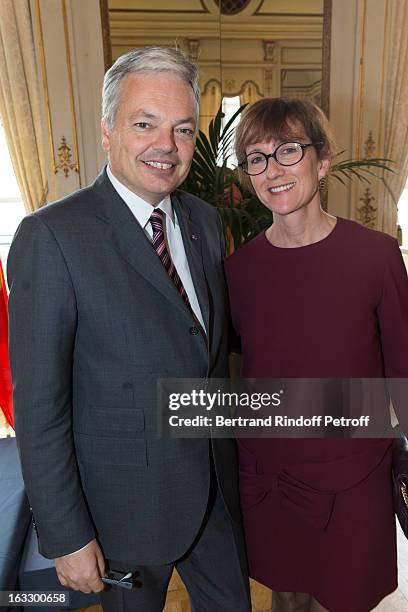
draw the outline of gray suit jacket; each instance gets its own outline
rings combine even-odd
[[[233,520],[240,520],[234,442],[230,440],[171,440],[157,438],[156,381],[162,377],[225,377],[227,373],[227,348],[225,287],[222,266],[223,247],[222,228],[215,209],[197,198],[179,191],[172,194],[196,291],[208,332],[207,338],[198,330],[192,317],[132,213],[114,189],[104,170],[94,184],[25,218],[16,233],[8,260],[10,339],[10,357],[14,389],[15,424],[25,483],[38,531],[40,552],[49,559],[75,551],[97,535],[107,558],[145,564],[165,564],[181,556],[193,542],[202,521],[208,499],[211,445],[222,494]]]

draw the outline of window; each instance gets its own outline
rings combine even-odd
[[[241,105],[239,95],[234,97],[224,97],[222,100],[222,111],[224,115],[221,123],[223,129],[233,115],[237,112]],[[233,139],[231,145],[227,151],[223,151],[224,160],[227,156],[227,166],[232,169],[236,167],[237,163],[237,160],[233,151]],[[240,117],[238,116],[235,120],[232,126],[235,128],[239,122]]]
[[[407,182],[398,203],[398,222],[402,230],[402,247],[408,251],[408,182]]]
[[[398,203],[398,222],[401,228],[402,232],[402,252],[405,263],[408,270],[408,180],[404,189]]]
[[[4,272],[6,267],[6,261],[10,245],[15,232],[21,220],[26,214],[14,173],[7,145],[3,127],[0,122],[0,183],[1,187],[0,196],[0,256]]]
[[[233,15],[238,13],[244,9],[249,4],[249,0],[216,0],[217,3],[221,10],[221,13],[227,15]]]

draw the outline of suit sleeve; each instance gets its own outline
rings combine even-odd
[[[408,281],[407,274],[400,250],[396,241],[392,239],[389,243],[389,249],[385,256],[385,265],[382,295],[378,310],[378,314],[385,373],[392,401],[403,432],[408,436]]]
[[[13,384],[13,395],[16,437],[21,459],[23,475],[39,538],[39,550],[46,558],[54,558],[80,549],[94,537],[95,533],[81,487],[72,432],[72,371],[77,321],[76,299],[69,272],[61,250],[52,232],[37,214],[24,218],[13,240],[8,261],[8,281],[10,289],[9,310],[9,350]]]

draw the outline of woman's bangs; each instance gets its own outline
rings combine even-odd
[[[251,127],[248,136],[248,144],[253,143],[267,142],[271,141],[280,142],[294,139],[298,139],[301,135],[302,129],[296,129],[296,121],[291,121],[287,114],[279,113],[273,113],[270,108],[263,108],[258,116],[253,118]]]

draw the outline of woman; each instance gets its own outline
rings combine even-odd
[[[226,268],[234,327],[241,337],[243,350],[243,376],[247,378],[357,378],[408,377],[408,283],[399,248],[394,238],[322,211],[318,182],[328,173],[333,147],[325,117],[317,107],[305,101],[281,98],[260,100],[246,110],[236,132],[236,152],[242,175],[273,215],[273,225],[227,259]],[[273,612],[294,611],[367,612],[397,587],[395,523],[391,487],[391,439],[303,439],[239,439],[241,495],[251,576],[273,589]],[[407,432],[408,418],[401,413],[401,427]]]

